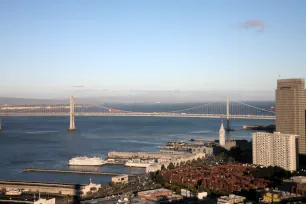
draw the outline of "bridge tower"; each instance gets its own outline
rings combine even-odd
[[[74,131],[76,130],[75,123],[75,115],[74,111],[75,107],[75,101],[73,96],[71,96],[70,99],[70,126],[68,130],[70,131]]]
[[[229,99],[227,96],[226,101],[226,131],[232,131],[234,130],[230,128],[230,108],[229,103]]]
[[[0,132],[2,129],[2,120],[0,118]]]

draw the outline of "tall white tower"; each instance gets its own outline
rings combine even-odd
[[[74,98],[72,95],[70,98],[70,126],[68,130],[70,131],[74,131],[76,130],[75,123],[75,119],[74,115],[75,117],[74,111],[75,105],[74,107],[75,100],[74,102]]]
[[[226,145],[225,144],[225,128],[224,130],[223,122],[221,122],[221,126],[219,132],[219,144],[222,146]]]

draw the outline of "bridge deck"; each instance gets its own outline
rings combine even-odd
[[[101,113],[87,112],[89,113],[83,112],[85,113],[75,113],[75,116],[99,116],[103,117],[108,116],[120,116],[141,117],[186,117],[205,118],[226,118],[226,114],[192,114],[170,113]],[[64,112],[62,113],[0,113],[0,116],[69,116],[69,113]],[[229,118],[234,119],[264,119],[275,120],[275,116],[267,115],[230,115]]]

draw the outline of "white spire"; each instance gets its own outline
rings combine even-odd
[[[223,121],[221,121],[221,125],[220,127],[219,134],[222,130],[224,132],[225,131],[223,123]]]
[[[226,145],[225,144],[225,130],[223,125],[223,121],[221,121],[221,126],[219,132],[219,144],[222,146]]]

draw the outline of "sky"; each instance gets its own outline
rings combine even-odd
[[[269,92],[272,99],[278,78],[306,78],[306,1],[300,0],[287,1],[283,0],[230,1],[226,0],[206,1],[154,0],[112,1],[94,0],[89,1],[67,0],[40,1],[2,0],[0,4],[0,97],[60,98],[73,94],[82,97],[130,96],[136,93],[146,95],[157,92],[165,95],[170,92],[181,93],[207,92],[224,93],[230,92],[245,93],[250,97],[264,98]]]

